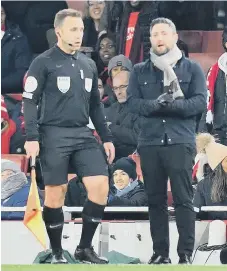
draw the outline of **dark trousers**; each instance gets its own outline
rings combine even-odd
[[[192,202],[193,197],[192,180],[192,170],[194,154],[194,149],[191,145],[178,144],[180,145],[158,146],[148,146],[140,147],[138,151],[139,151],[145,187],[148,197],[151,236],[153,241],[153,251],[158,254],[168,258],[169,254],[169,230],[167,204],[167,181],[169,176],[171,185],[171,189],[175,206],[176,220],[179,236],[178,246],[177,249],[178,255],[186,254],[191,255],[194,247],[195,229],[195,215]]]

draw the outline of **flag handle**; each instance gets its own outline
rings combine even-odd
[[[36,161],[36,157],[31,157],[30,161],[30,165],[31,169],[35,169]]]

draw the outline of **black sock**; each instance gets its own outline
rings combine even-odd
[[[100,223],[104,213],[105,205],[100,205],[87,200],[85,203],[82,214],[83,224],[81,238],[79,246],[79,248],[87,248],[91,247],[92,240],[98,225]]]
[[[43,219],[45,223],[47,231],[50,241],[51,247],[54,255],[62,252],[62,248],[61,243],[62,233],[64,222],[64,216],[62,208],[50,208],[46,206],[44,206],[43,209]]]

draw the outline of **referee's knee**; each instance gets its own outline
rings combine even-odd
[[[108,178],[109,177],[100,175],[101,176],[95,176],[85,177],[83,178],[83,182],[87,190],[89,200],[90,200],[95,203],[103,205],[106,205],[109,189],[109,183]]]
[[[63,206],[64,204],[65,195],[67,190],[67,186],[65,183],[64,185],[52,186],[46,186],[45,189],[45,200],[44,205],[51,208],[59,208]]]

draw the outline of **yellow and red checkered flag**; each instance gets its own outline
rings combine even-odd
[[[26,227],[31,231],[44,248],[45,250],[46,248],[46,231],[44,223],[42,217],[42,213],[40,201],[38,191],[36,180],[35,164],[36,163],[32,161],[31,168],[31,184],[28,199],[25,213],[23,222]]]

